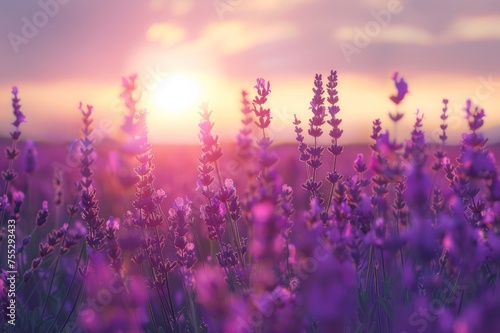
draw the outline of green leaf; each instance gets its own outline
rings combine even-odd
[[[361,325],[357,327],[355,331],[352,333],[359,333],[363,332],[364,328],[365,328],[365,324],[363,322]]]
[[[393,309],[391,304],[389,300],[384,299],[383,297],[379,296],[377,299],[378,304],[380,304],[380,305],[388,317],[389,316],[391,319],[393,316]]]

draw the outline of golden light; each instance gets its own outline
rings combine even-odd
[[[175,113],[182,112],[196,108],[200,101],[200,88],[197,82],[192,78],[186,75],[172,75],[163,80],[154,90],[152,93],[152,100],[156,108],[166,112]]]

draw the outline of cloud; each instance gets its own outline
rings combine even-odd
[[[500,15],[490,15],[486,16],[473,16],[457,18],[451,25],[446,33],[453,40],[467,41],[488,40],[500,40]]]
[[[215,50],[221,55],[229,55],[243,52],[263,44],[273,43],[298,37],[299,32],[296,26],[290,22],[275,22],[271,25],[263,25],[256,23],[245,22],[232,20],[233,21],[224,21],[211,23],[205,27],[201,36],[192,42],[183,46],[194,49],[192,51]]]
[[[380,27],[379,32],[375,34],[370,31],[366,31],[368,25],[362,26],[340,26],[334,30],[334,39],[339,42],[352,42],[362,34],[367,35],[373,44],[400,44],[430,46],[455,44],[465,42],[471,42],[500,40],[500,15],[490,15],[488,16],[477,16],[461,17],[452,21],[439,33],[433,33],[427,29],[419,26],[407,24],[391,24],[386,27]]]
[[[234,0],[232,1],[226,1],[229,3],[242,3],[242,9],[247,10],[262,12],[269,12],[274,13],[278,11],[292,9],[301,5],[310,5],[317,0],[285,0],[287,1],[279,0]]]
[[[370,38],[372,43],[385,43],[404,44],[427,45],[433,43],[435,39],[433,35],[421,28],[408,25],[392,25],[380,29],[380,33]],[[360,33],[361,29],[355,27],[345,26],[341,26],[334,31],[334,38],[340,42],[351,42],[355,39],[357,34]]]
[[[411,44],[426,45],[431,44],[435,39],[432,34],[423,29],[417,27],[413,27],[408,25],[393,25],[395,26],[390,26],[383,30],[379,36],[376,41],[380,42],[389,43]]]
[[[181,27],[177,25],[170,23],[155,23],[148,29],[147,34],[147,39],[153,42],[157,41],[161,42],[164,46],[170,46],[174,45],[183,40],[186,36],[186,31]]]
[[[154,12],[158,12],[164,10],[165,8],[168,9],[169,13],[174,16],[183,16],[189,13],[193,10],[194,6],[194,0],[150,0],[149,4],[149,8]]]

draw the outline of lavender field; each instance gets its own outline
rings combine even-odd
[[[469,129],[461,135],[460,145],[448,144],[449,101],[444,98],[434,114],[439,118],[438,141],[429,138],[422,128],[427,118],[423,113],[402,112],[400,107],[408,92],[408,82],[396,72],[392,77],[395,90],[386,92],[394,111],[389,112],[389,122],[371,118],[372,132],[367,134],[368,145],[343,145],[343,113],[338,103],[342,96],[342,81],[335,70],[310,77],[313,83],[307,119],[296,116],[287,129],[295,133],[296,143],[277,145],[272,136],[273,109],[268,106],[273,97],[273,83],[258,77],[252,91],[242,91],[237,138],[222,138],[212,118],[217,112],[207,101],[199,105],[199,146],[150,144],[148,114],[140,105],[135,75],[123,78],[121,98],[127,110],[121,122],[121,134],[112,139],[96,136],[94,117],[100,111],[87,104],[76,104],[73,117],[81,119],[81,130],[70,144],[36,143],[23,138],[23,128],[31,113],[23,107],[23,86],[11,88],[11,137],[2,141],[6,153],[2,163],[0,287],[1,332],[329,332],[451,332],[496,332],[500,327],[500,300],[496,285],[500,267],[500,177],[496,160],[500,147],[489,143],[482,130],[488,112],[469,100],[463,101],[462,120]],[[399,128],[402,118],[412,118],[413,128],[409,134]]]

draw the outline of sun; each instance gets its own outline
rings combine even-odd
[[[152,93],[152,100],[155,106],[159,109],[166,112],[177,113],[184,112],[192,109],[199,104],[200,94],[200,88],[197,82],[192,77],[185,75],[173,75],[166,78],[156,87]]]

